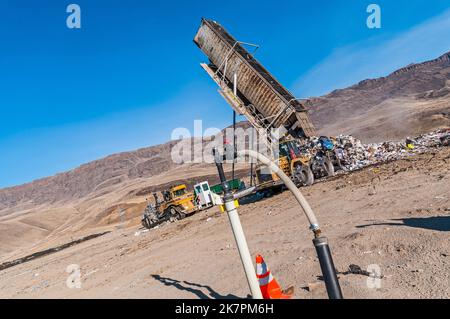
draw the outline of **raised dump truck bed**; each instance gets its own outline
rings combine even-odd
[[[247,109],[246,115],[252,124],[256,123],[266,129],[284,127],[293,135],[307,137],[317,135],[308,115],[305,106],[299,101],[258,62],[251,54],[218,23],[212,20],[202,19],[200,27],[194,39],[195,44],[208,56],[210,62],[207,71],[217,78],[221,77],[226,84],[231,88],[235,73],[237,77],[237,95]]]

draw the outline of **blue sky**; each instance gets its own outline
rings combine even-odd
[[[162,143],[170,139],[172,130],[177,127],[193,128],[193,119],[203,119],[205,127],[225,127],[231,123],[231,110],[216,91],[216,87],[199,66],[206,58],[191,41],[202,17],[213,18],[225,26],[237,39],[262,45],[256,57],[284,84],[298,97],[320,95],[355,83],[363,79],[385,75],[404,65],[437,57],[450,49],[450,2],[438,0],[402,0],[282,1],[169,1],[57,0],[1,0],[0,8],[0,187],[16,185],[73,168],[81,164],[114,153]],[[82,29],[74,31],[66,27],[66,6],[75,2],[81,6]],[[366,25],[366,7],[371,3],[379,4],[382,11],[382,29],[368,29]]]

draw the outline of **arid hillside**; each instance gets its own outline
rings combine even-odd
[[[433,152],[371,167],[301,189],[315,212],[324,233],[328,237],[345,298],[450,298],[450,292],[450,250],[449,243],[450,221],[450,183],[450,147]],[[120,298],[245,298],[249,291],[242,266],[227,216],[216,207],[186,219],[148,231],[133,227],[122,227],[102,236],[40,258],[0,271],[0,298]],[[240,207],[239,211],[252,256],[262,254],[276,279],[284,288],[294,285],[296,298],[327,298],[325,288],[307,220],[290,192],[285,192],[277,196]],[[346,272],[353,263],[365,270],[371,265],[378,267],[383,277],[377,286],[368,286],[368,276]],[[73,264],[80,265],[82,289],[70,289],[66,284],[68,276],[67,267]],[[56,247],[53,242],[46,247]]]
[[[346,89],[336,90],[325,96],[311,99],[308,104],[313,122],[322,134],[329,135],[334,135],[342,133],[351,134],[366,142],[379,141],[402,138],[406,136],[412,136],[424,133],[440,127],[448,127],[450,123],[450,51],[437,59],[418,64],[413,64],[398,70],[386,77],[365,80]]]
[[[202,180],[217,181],[215,167],[210,164],[188,164],[178,165],[171,160],[171,149],[177,141],[171,141],[165,144],[113,155],[81,166],[73,170],[22,185],[0,190],[0,261],[21,254],[22,249],[34,251],[46,246],[56,244],[100,230],[113,228],[119,221],[119,212],[124,209],[130,222],[137,224],[150,191],[160,190],[174,181],[191,182]],[[450,52],[435,60],[406,67],[384,78],[364,81],[347,89],[335,91],[325,96],[311,100],[310,106],[312,119],[322,134],[333,135],[341,133],[350,133],[366,141],[400,138],[450,125]],[[246,175],[245,166],[240,166],[240,174]],[[240,123],[245,127],[248,123]]]
[[[8,253],[19,253],[20,248],[25,248],[33,251],[41,249],[42,245],[46,246],[70,240],[75,237],[87,235],[99,229],[110,229],[120,221],[119,214],[123,208],[127,220],[135,219],[133,223],[138,224],[146,203],[152,192],[160,191],[176,183],[185,183],[192,188],[195,183],[207,180],[213,185],[218,182],[215,164],[199,163],[177,164],[172,159],[171,152],[173,146],[180,141],[172,141],[165,144],[141,149],[136,151],[117,154],[83,165],[73,170],[26,184],[0,190],[0,260],[9,257]],[[249,174],[245,164],[237,164],[236,169],[236,177],[244,177]],[[236,127],[247,127],[248,123],[242,122]],[[209,140],[203,141],[205,152]]]

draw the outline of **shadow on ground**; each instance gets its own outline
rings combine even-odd
[[[204,285],[193,283],[186,281],[179,281],[174,279],[162,277],[158,275],[151,275],[154,279],[159,281],[163,284],[167,286],[172,286],[180,290],[187,291],[195,295],[201,299],[240,299],[242,298],[231,294],[226,295],[222,295],[213,290],[211,287]],[[208,294],[204,293],[201,289],[205,289],[208,291]],[[199,287],[200,289],[195,289]]]
[[[412,218],[392,219],[392,221],[400,221],[404,223],[387,222],[385,223],[378,223],[355,226],[358,228],[364,228],[372,226],[381,226],[379,225],[388,226],[404,226],[439,231],[450,231],[450,216],[439,216],[435,217],[417,218]]]

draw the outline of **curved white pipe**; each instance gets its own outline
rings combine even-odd
[[[310,224],[310,228],[315,232],[320,229],[319,224],[315,215],[312,209],[307,201],[300,191],[292,181],[275,163],[265,156],[255,151],[251,150],[243,150],[238,152],[238,155],[242,156],[246,155],[256,159],[268,167],[283,181],[287,188],[291,191],[302,208]]]

